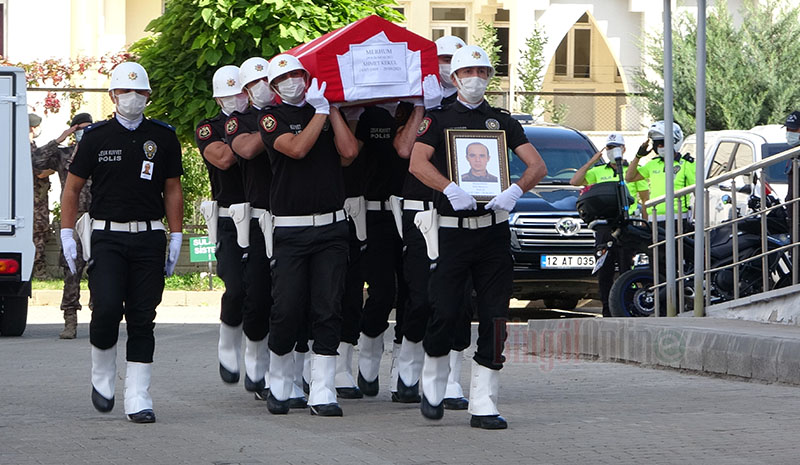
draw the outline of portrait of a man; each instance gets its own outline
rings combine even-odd
[[[491,157],[487,146],[480,142],[472,142],[466,148],[466,160],[470,166],[470,170],[461,176],[462,182],[498,182],[498,177],[490,173],[487,169]]]

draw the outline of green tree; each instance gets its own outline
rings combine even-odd
[[[396,4],[391,0],[167,0],[164,15],[150,22],[146,29],[155,34],[132,45],[131,51],[139,57],[138,62],[147,69],[153,91],[152,100],[146,111],[148,116],[163,120],[176,127],[178,136],[188,151],[184,157],[184,183],[186,217],[192,222],[195,218],[195,201],[208,194],[208,181],[198,153],[188,147],[194,143],[194,129],[198,122],[217,113],[219,109],[211,96],[211,79],[215,70],[222,65],[233,64],[237,65],[253,55],[268,58],[374,13],[391,21],[403,18],[390,5]]]
[[[495,69],[497,69],[501,47],[497,37],[497,29],[492,25],[482,20],[478,20],[478,29],[479,33],[474,37],[476,45],[480,47],[487,52],[490,62]],[[499,77],[496,74],[490,81],[486,90],[493,91],[497,91],[501,90]]]
[[[525,40],[525,47],[521,50],[522,54],[517,71],[521,86],[516,89],[521,92],[540,92],[547,64],[544,61],[543,50],[547,40],[543,30],[539,26],[535,25],[530,36]],[[534,95],[520,95],[519,98],[521,111],[530,115],[537,119],[543,118],[545,114],[549,114],[551,120],[556,123],[562,122],[565,118],[567,109],[566,105],[554,105],[553,100]]]
[[[725,2],[719,2],[708,11],[707,28],[707,106],[706,110],[707,130],[747,129],[760,124],[774,124],[782,121],[786,114],[795,109],[800,97],[800,80],[796,78],[800,63],[800,7],[788,0],[767,0],[763,2],[746,2],[742,12],[743,20],[740,26],[736,26]],[[687,133],[694,132],[695,122],[696,46],[697,41],[696,18],[687,13],[678,16],[673,27],[674,117]],[[634,78],[644,95],[644,107],[656,119],[663,118],[663,34],[647,36],[642,47],[649,62]]]

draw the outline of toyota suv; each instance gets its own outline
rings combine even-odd
[[[569,185],[570,179],[576,171],[590,159],[597,150],[591,141],[579,131],[558,125],[538,124],[523,124],[526,136],[541,155],[547,167],[548,174],[535,188],[523,195],[512,212],[510,220],[511,236],[511,249],[514,261],[514,278],[513,297],[523,300],[542,299],[547,308],[573,310],[582,298],[599,298],[596,278],[591,275],[594,264],[594,245],[593,232],[580,219],[576,210],[576,200],[582,188]],[[512,182],[518,180],[525,168],[525,164],[510,151],[509,171]]]

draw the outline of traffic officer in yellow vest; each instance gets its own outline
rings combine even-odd
[[[116,117],[87,126],[71,167],[62,197],[62,222],[61,237],[65,258],[72,269],[77,252],[73,237],[80,190],[88,178],[92,179],[89,216],[82,216],[79,233],[84,249],[90,256],[88,270],[90,290],[94,303],[90,325],[92,401],[97,410],[108,413],[113,408],[116,376],[116,347],[121,318],[125,316],[127,333],[127,364],[124,395],[125,412],[130,422],[151,423],[156,421],[149,391],[154,348],[154,320],[164,287],[164,275],[171,276],[178,259],[182,240],[183,200],[180,178],[182,174],[181,148],[173,128],[165,123],[143,117],[143,112],[151,91],[146,70],[138,63],[126,62],[118,65],[112,72],[109,93],[116,106]],[[161,220],[165,215],[170,229],[168,255],[165,228]]]
[[[195,140],[209,175],[212,200],[201,205],[201,210],[207,222],[210,241],[215,243],[218,274],[225,284],[225,291],[221,299],[220,323],[218,347],[219,373],[225,383],[237,383],[239,379],[243,318],[243,309],[245,301],[242,260],[245,250],[237,244],[236,229],[228,211],[231,205],[245,202],[241,171],[234,154],[226,140],[225,125],[227,118],[235,112],[245,110],[249,104],[247,94],[243,92],[239,77],[238,66],[227,65],[219,68],[214,74],[212,80],[213,96],[220,109],[219,113],[212,118],[201,121],[196,128]]]
[[[506,111],[490,107],[483,97],[494,70],[485,51],[478,46],[465,46],[454,52],[451,67],[451,79],[458,88],[458,101],[446,108],[427,112],[417,132],[417,139],[411,154],[410,172],[425,184],[435,190],[434,202],[437,212],[421,212],[416,217],[430,247],[438,248],[438,257],[430,277],[430,296],[432,313],[423,342],[426,353],[423,366],[421,412],[428,419],[440,419],[443,415],[443,404],[449,372],[449,353],[453,344],[454,330],[462,313],[464,284],[470,276],[477,295],[477,309],[479,320],[479,333],[472,371],[469,405],[472,426],[487,429],[504,429],[508,423],[500,416],[496,405],[499,386],[499,373],[504,361],[505,324],[512,287],[512,263],[509,251],[510,233],[508,222],[509,213],[523,193],[534,187],[546,174],[545,164],[534,147],[528,141],[520,124]],[[446,129],[504,130],[508,145],[527,166],[520,179],[480,208],[473,197],[448,178]],[[438,242],[430,233],[436,230],[438,221]]]
[[[590,185],[603,182],[619,182],[617,161],[623,160],[625,145],[623,136],[617,133],[613,133],[608,136],[605,147],[598,152],[571,177],[570,184],[575,186]],[[597,273],[599,289],[602,305],[602,314],[605,318],[611,316],[608,300],[611,286],[613,285],[616,267],[622,273],[631,267],[633,252],[622,244],[616,246],[611,235],[611,228],[607,225],[597,225],[594,229],[596,251],[610,243],[614,244],[608,250],[608,254]],[[650,198],[647,183],[642,180],[632,183],[626,183],[629,192],[634,198],[638,197],[642,204]],[[628,212],[632,215],[636,215],[639,207],[635,201]],[[623,161],[622,165],[623,179],[628,167],[628,163]],[[604,163],[600,165],[594,166],[602,158]]]

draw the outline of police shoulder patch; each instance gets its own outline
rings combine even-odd
[[[151,119],[149,120],[158,125],[166,128],[174,132],[176,131],[175,127],[165,122],[155,119]]]
[[[420,124],[420,125],[417,131],[417,136],[421,136],[425,134],[429,128],[431,124],[431,118],[429,117],[424,117]]]
[[[226,123],[226,134],[228,135],[232,135],[236,133],[238,129],[238,121],[237,117],[230,117]]]
[[[673,170],[674,174],[679,174],[677,173],[681,170],[681,166],[680,164],[673,166]]]
[[[268,132],[272,132],[277,128],[277,123],[275,118],[272,114],[268,114],[261,117],[260,124],[264,131]]]
[[[210,124],[204,124],[197,128],[197,135],[198,139],[203,140],[207,140],[211,137],[212,133],[211,127]]]

